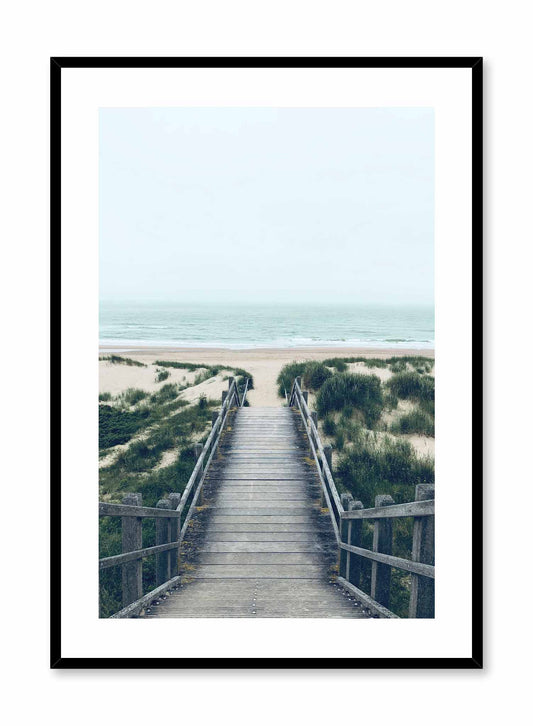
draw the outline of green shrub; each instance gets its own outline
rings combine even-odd
[[[120,356],[114,355],[107,356],[103,356],[98,359],[101,361],[105,361],[109,362],[113,364],[121,364],[131,366],[142,367],[146,367],[146,364],[129,358],[125,358]]]
[[[427,436],[434,437],[434,422],[431,416],[418,409],[409,413],[403,415],[389,427],[392,433],[405,434],[421,434]]]
[[[161,382],[169,378],[170,374],[168,370],[160,369],[161,370],[157,370],[156,378],[156,382]]]
[[[184,369],[189,371],[193,371],[199,368],[210,367],[203,364],[184,363],[180,362],[160,360],[156,360],[155,365],[163,367],[168,367],[178,369]]]
[[[125,404],[130,405],[134,405],[147,397],[148,393],[140,389],[129,388],[121,394],[120,398]]]
[[[390,365],[390,368],[393,373],[399,373],[403,372],[407,370],[407,364],[406,360],[399,358],[399,359],[392,361]]]
[[[336,477],[343,488],[352,493],[355,498],[361,500],[366,507],[374,506],[375,495],[384,494],[391,494],[397,503],[414,500],[414,486],[419,483],[429,483],[434,481],[434,464],[432,459],[418,459],[411,445],[406,441],[386,437],[379,442],[374,435],[361,432],[355,445],[351,446],[342,456],[337,466]]]
[[[236,368],[232,370],[238,379],[239,390],[240,390],[244,391],[244,387],[246,383],[246,379],[248,379],[248,390],[253,390],[254,386],[253,376],[249,372],[244,369],[240,368]]]
[[[326,416],[323,423],[323,431],[326,436],[334,436],[336,432],[336,425],[335,421],[332,416]]]
[[[366,367],[371,368],[379,368],[383,369],[388,367],[387,360],[383,359],[373,358],[367,358],[362,361]]]
[[[329,359],[323,360],[323,364],[328,367],[333,367],[339,372],[345,372],[348,368],[347,363],[343,359],[339,358],[333,358]]]
[[[377,422],[383,407],[383,397],[380,379],[376,376],[364,374],[340,373],[326,380],[319,391],[316,401],[317,410],[320,417],[324,416],[331,412],[342,410],[347,406],[352,406],[356,408],[363,414],[366,423],[370,428]]]
[[[119,444],[123,444],[130,440],[135,433],[147,425],[150,417],[150,413],[148,409],[143,409],[135,411],[129,411],[115,408],[114,407],[102,404],[99,407],[99,448],[106,449],[115,446]]]
[[[145,471],[154,467],[159,461],[161,457],[161,449],[157,446],[149,447],[145,441],[139,441],[131,444],[126,450],[121,452],[117,458],[113,466],[127,472],[136,472]]]
[[[303,383],[306,388],[312,390],[318,390],[326,380],[332,376],[331,371],[322,363],[315,361],[306,364],[303,374]]]
[[[177,397],[179,392],[177,384],[173,383],[167,383],[162,386],[156,393],[152,394],[150,398],[151,403],[155,404],[159,404],[167,402],[172,400]]]
[[[283,366],[277,378],[278,389],[278,393],[281,397],[285,397],[285,390],[289,396],[295,378],[303,375],[305,368],[307,364],[304,362],[293,362]]]
[[[387,387],[393,395],[399,398],[423,401],[434,401],[434,393],[435,387],[434,378],[426,375],[422,376],[414,372],[403,372],[392,376],[387,383]]]
[[[104,392],[99,394],[99,401],[104,402],[110,401],[112,398],[112,394],[109,392]]]

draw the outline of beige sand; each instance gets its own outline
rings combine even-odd
[[[145,348],[117,350],[117,347],[100,348],[101,354],[113,352],[151,365],[149,369],[108,364],[106,366],[115,369],[111,375],[106,368],[103,376],[113,376],[113,388],[106,386],[111,386],[111,378],[106,379],[101,376],[101,391],[119,392],[129,387],[137,387],[146,390],[156,390],[159,384],[152,383],[155,379],[153,364],[156,359],[186,362],[229,365],[246,369],[254,376],[254,390],[249,393],[248,398],[252,406],[280,406],[282,401],[277,394],[276,378],[282,366],[293,361],[318,360],[335,357],[360,356],[382,358],[405,355],[420,355],[434,357],[434,350],[327,348],[297,349],[261,349],[233,350],[217,348]],[[352,367],[365,372],[374,373],[384,380],[390,372],[380,368],[368,369],[362,364],[351,364]],[[172,370],[171,377],[166,382],[178,382],[185,372]],[[204,392],[210,397],[218,395],[217,387],[213,386]]]

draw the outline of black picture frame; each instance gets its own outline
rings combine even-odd
[[[267,68],[464,68],[472,70],[472,243],[473,262],[472,285],[472,353],[477,375],[472,371],[473,448],[472,465],[472,496],[477,505],[472,510],[472,636],[470,657],[444,658],[270,658],[107,658],[63,657],[61,646],[61,453],[58,435],[51,436],[51,516],[50,520],[51,578],[50,667],[54,669],[96,669],[100,668],[129,669],[205,669],[209,668],[232,669],[340,669],[479,669],[483,667],[483,553],[482,488],[483,466],[482,443],[483,402],[482,348],[483,344],[482,289],[483,240],[483,63],[479,57],[220,57],[51,57],[50,62],[50,94],[51,200],[50,204],[51,266],[51,351],[61,350],[61,75],[63,69],[80,68]],[[61,369],[55,358],[51,370],[51,430],[57,433],[61,427]]]

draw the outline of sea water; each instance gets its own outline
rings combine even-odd
[[[190,303],[163,301],[101,301],[100,306],[100,344],[110,346],[134,346],[138,345],[187,347],[264,348],[319,347],[434,348],[434,310],[432,305],[296,304]]]

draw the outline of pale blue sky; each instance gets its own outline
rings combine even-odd
[[[153,108],[149,109],[100,109],[100,299],[146,299],[267,301],[315,299],[322,302],[433,303],[434,189],[434,111],[422,108],[384,109]]]

